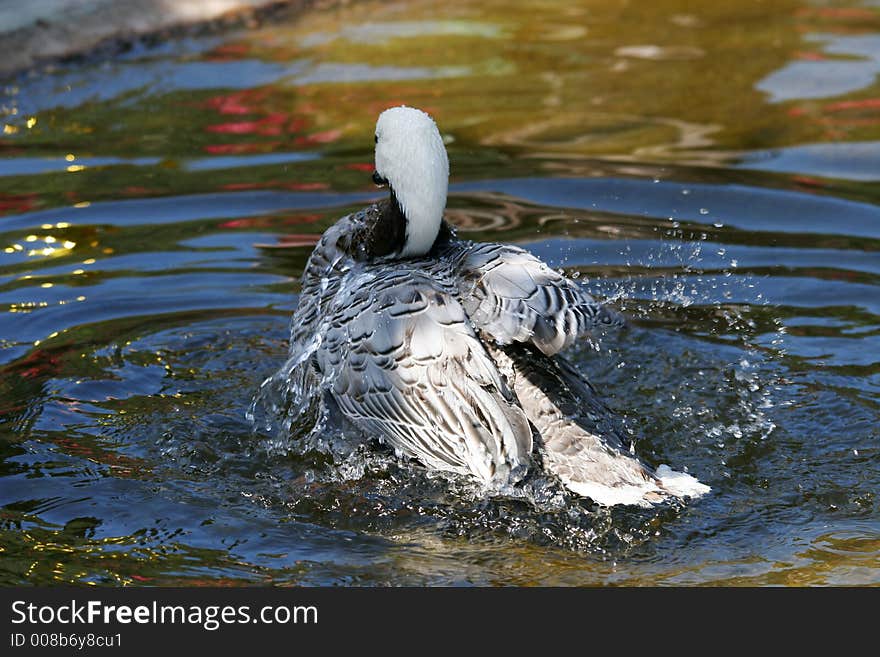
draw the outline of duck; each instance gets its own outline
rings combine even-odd
[[[396,455],[432,470],[465,475],[488,489],[503,490],[538,472],[557,478],[566,489],[601,506],[627,505],[650,506],[672,498],[698,497],[711,490],[694,477],[662,465],[654,470],[625,446],[626,437],[594,387],[561,352],[596,331],[625,325],[619,313],[597,301],[580,285],[518,245],[464,241],[444,218],[449,185],[449,163],[445,143],[433,118],[422,110],[403,105],[383,110],[376,121],[373,183],[388,190],[387,197],[337,220],[320,238],[304,267],[299,298],[291,320],[290,353],[286,374],[310,385],[310,395],[357,430],[393,447]]]

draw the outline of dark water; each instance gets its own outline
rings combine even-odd
[[[294,15],[246,32],[197,36],[41,69],[6,82],[0,107],[0,385],[0,583],[169,584],[880,584],[880,81],[880,6],[875,2],[661,2],[646,3],[528,3],[373,4]],[[634,321],[631,331],[578,347],[570,356],[627,420],[645,461],[689,468],[713,493],[688,505],[604,510],[551,489],[516,498],[486,499],[465,483],[427,474],[374,449],[350,448],[330,430],[298,441],[249,423],[245,415],[262,381],[282,365],[302,267],[318,235],[336,218],[376,196],[371,183],[372,125],[379,110],[401,101],[429,110],[448,137],[453,176],[448,215],[468,238],[519,242],[610,300]]]

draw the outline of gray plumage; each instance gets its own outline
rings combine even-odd
[[[625,437],[615,415],[602,401],[591,386],[564,357],[549,358],[527,345],[514,345],[506,348],[490,347],[490,352],[509,382],[539,436],[544,467],[557,476],[566,487],[579,494],[606,502],[611,499],[636,503],[661,501],[663,484],[651,471],[625,449]]]
[[[654,473],[624,448],[622,436],[593,389],[558,353],[597,327],[624,324],[618,315],[593,299],[581,287],[518,246],[459,241],[443,220],[449,171],[444,143],[434,121],[422,111],[398,106],[384,111],[377,120],[374,183],[389,186],[389,198],[340,220],[325,232],[309,259],[303,275],[301,296],[293,320],[290,360],[281,373],[297,389],[305,387],[363,431],[389,442],[399,453],[417,459],[430,468],[472,475],[488,485],[513,484],[540,463],[569,489],[603,504],[649,504],[667,495],[697,495],[709,490],[690,476],[659,467]]]
[[[292,349],[317,344],[303,366],[313,368],[322,393],[329,395],[346,418],[364,431],[388,441],[399,453],[417,459],[431,468],[473,475],[486,483],[508,483],[521,477],[532,464],[533,449],[540,450],[543,466],[576,492],[588,491],[593,484],[609,487],[641,486],[659,490],[659,480],[625,449],[612,415],[585,380],[556,353],[598,326],[622,325],[622,320],[571,281],[518,246],[458,241],[445,226],[432,251],[424,257],[404,259],[371,256],[371,232],[384,207],[379,204],[344,218],[327,230],[309,258],[303,277],[303,289],[293,323]]]
[[[519,342],[530,342],[546,355],[551,356],[568,347],[579,337],[600,326],[623,325],[618,315],[597,302],[572,281],[552,269],[531,254],[516,246],[485,243],[468,245],[459,257],[459,293],[470,320],[495,342],[504,345]]]

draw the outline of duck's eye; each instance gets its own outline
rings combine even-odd
[[[374,171],[372,178],[373,182],[377,185],[382,186],[388,184],[388,181],[379,174],[378,171]]]

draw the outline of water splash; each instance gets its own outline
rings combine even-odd
[[[489,490],[466,478],[439,472],[426,472],[418,463],[407,461],[350,426],[340,425],[338,414],[318,392],[328,382],[320,381],[308,363],[321,341],[315,339],[303,345],[293,344],[286,364],[263,383],[249,410],[249,419],[274,436],[269,442],[274,450],[302,455],[313,449],[329,457],[304,469],[295,480],[302,486],[289,490],[289,499],[279,502],[297,509],[302,503],[299,498],[305,497],[313,511],[318,499],[344,485],[350,496],[352,487],[372,497],[379,495],[381,508],[402,503],[399,496],[409,497],[406,505],[417,506],[421,517],[431,516],[458,534],[467,526],[545,541],[548,537],[579,549],[592,549],[613,534],[619,539],[625,534],[632,543],[641,523],[666,512],[660,509],[630,516],[628,532],[613,523],[604,531],[597,530],[597,518],[607,518],[604,511],[564,489],[558,481],[537,472],[519,484]],[[648,320],[656,309],[700,307],[716,296],[717,285],[705,286],[701,278],[690,282],[685,274],[698,274],[704,247],[702,243],[667,239],[658,250],[646,254],[649,264],[678,258],[680,273],[673,274],[671,283],[661,277],[645,289],[640,280],[619,281],[607,298],[622,305],[634,304]],[[616,360],[615,369],[624,371],[629,363],[640,363],[640,367],[663,367],[663,359],[646,359],[625,352],[625,341],[618,343],[619,349],[609,348],[600,335],[585,344],[602,359]],[[425,506],[439,484],[445,491],[443,503],[434,503],[428,512]],[[633,451],[640,428],[624,418],[624,429],[631,437]],[[397,485],[377,494],[373,486],[391,477]],[[672,412],[675,418],[693,414],[693,407],[680,405]],[[641,265],[626,245],[623,252],[628,267]],[[358,278],[357,271],[349,271],[343,278],[345,285]],[[672,463],[688,463],[688,458],[669,458]],[[521,509],[516,515],[503,510],[513,506]],[[363,504],[360,511],[369,514],[370,504]],[[641,307],[648,289],[647,307]],[[693,436],[682,436],[681,443],[690,440]],[[742,315],[730,314],[731,322]]]
[[[304,343],[292,342],[288,359],[280,369],[262,382],[245,415],[254,428],[267,433],[271,438],[266,439],[266,447],[269,452],[285,453],[295,439],[316,436],[322,431],[326,414],[319,392],[320,382],[309,360],[321,345],[321,333],[317,332]]]
[[[752,444],[766,440],[775,431],[774,408],[785,404],[781,360],[785,353],[785,327],[761,291],[760,278],[741,269],[723,246],[710,244],[706,233],[682,229],[680,222],[671,217],[663,240],[641,258],[634,258],[628,245],[620,249],[629,271],[643,271],[642,275],[597,282],[606,298],[637,320],[631,334],[622,341],[602,341],[591,344],[591,370],[599,369],[594,379],[612,380],[615,404],[646,443],[640,447],[649,459],[661,456],[660,444],[691,445],[708,451],[719,476],[729,477],[728,460]],[[659,420],[659,430],[673,431],[674,440],[661,440],[647,418]],[[648,400],[633,395],[633,388],[652,391]],[[705,343],[697,350],[688,335]]]

